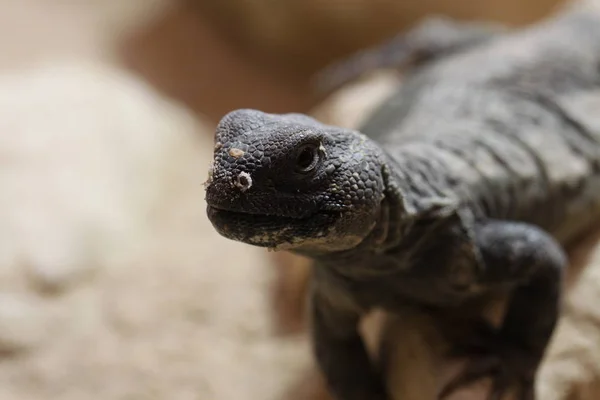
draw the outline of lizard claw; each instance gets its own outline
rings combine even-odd
[[[498,332],[494,332],[491,327],[483,327],[470,344],[457,346],[452,353],[453,357],[467,358],[469,360],[467,365],[458,375],[443,388],[439,395],[439,399],[442,400],[446,398],[457,390],[485,377],[490,377],[492,381],[492,387],[487,400],[502,400],[510,392],[515,391],[516,400],[534,400],[534,376],[537,364],[537,358],[532,356],[524,349],[510,343],[502,336]]]

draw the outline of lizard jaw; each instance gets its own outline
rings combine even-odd
[[[326,237],[330,229],[335,223],[339,217],[336,213],[320,212],[304,218],[255,214],[224,210],[208,205],[207,210],[207,215],[213,226],[221,236],[233,240],[257,246],[278,250],[284,249],[288,250],[303,244],[304,242]]]

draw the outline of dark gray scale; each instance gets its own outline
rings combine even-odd
[[[438,199],[448,197],[448,182],[445,175],[439,172],[443,166],[435,157],[431,157],[431,150],[424,146],[412,146],[410,143],[397,149],[391,149],[388,154],[394,164],[394,169],[405,172],[402,180],[404,185],[403,190],[409,198],[407,200],[413,205],[421,199]]]
[[[515,99],[506,103],[512,105],[515,124],[500,126],[496,123],[493,131],[521,144],[524,148],[528,148],[536,159],[540,167],[540,179],[546,180],[548,188],[545,197],[526,196],[530,201],[529,207],[525,210],[528,215],[521,215],[519,219],[528,220],[551,230],[560,228],[557,223],[566,219],[574,217],[570,205],[580,197],[581,193],[580,189],[594,176],[593,166],[600,147],[597,143],[589,142],[583,147],[573,145],[573,139],[579,139],[581,132],[569,122],[565,120],[563,115],[555,110],[549,110],[545,105],[529,100],[520,101]]]
[[[438,181],[447,189],[454,192],[461,202],[470,206],[480,215],[501,218],[513,218],[530,209],[531,199],[548,199],[548,184],[543,177],[544,169],[536,158],[535,152],[518,142],[502,135],[493,134],[488,119],[515,120],[511,115],[497,115],[494,104],[502,105],[504,99],[498,99],[496,94],[488,90],[452,82],[448,84],[440,84],[421,92],[419,97],[413,99],[415,105],[411,114],[394,130],[381,140],[387,148],[389,143],[396,142],[401,150],[392,157],[410,171],[412,160],[417,154],[428,151],[427,157],[438,160],[437,174],[446,178]]]
[[[438,159],[446,168],[439,168],[439,174],[449,178],[437,180],[441,184],[452,177],[463,183],[463,190],[457,194],[466,203],[479,205],[485,216],[531,222],[552,230],[567,216],[579,210],[570,204],[581,199],[581,192],[594,172],[594,163],[600,146],[591,140],[586,143],[586,152],[592,155],[584,157],[579,149],[573,147],[570,142],[582,134],[560,115],[528,99],[523,99],[512,94],[500,95],[490,91],[489,97],[477,105],[454,103],[438,110],[439,119],[423,118],[413,112],[396,132],[391,132],[386,140],[394,139],[401,143],[397,148],[404,148],[391,157],[410,171],[412,159],[422,157],[418,154],[433,145],[438,150],[429,152],[429,157]],[[432,97],[435,93],[430,91],[426,94]],[[441,93],[445,89],[438,86]]]
[[[447,168],[440,168],[438,184],[447,185],[465,204],[477,204],[484,215],[505,219],[513,219],[535,223],[561,236],[593,213],[600,213],[600,29],[594,17],[587,20],[579,14],[577,24],[557,24],[553,27],[544,25],[499,39],[496,44],[480,51],[462,54],[420,69],[406,77],[405,84],[364,123],[360,130],[381,143],[384,148],[419,147],[429,148],[433,142],[439,150],[430,154]],[[402,150],[391,157],[410,170],[411,152]],[[513,46],[516,39],[520,46]]]

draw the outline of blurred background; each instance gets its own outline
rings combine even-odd
[[[162,399],[177,400],[272,399],[288,400],[329,399],[312,362],[305,334],[304,295],[310,265],[302,259],[234,243],[216,235],[205,216],[203,185],[211,158],[213,127],[226,112],[243,106],[270,112],[306,112],[330,122],[351,127],[398,82],[398,76],[379,76],[344,87],[324,99],[311,90],[310,77],[329,63],[405,30],[427,15],[442,14],[466,20],[493,20],[517,27],[536,21],[554,10],[560,0],[252,0],[0,0],[0,400]],[[548,395],[543,400],[598,398],[594,387],[600,368],[599,335],[591,328],[596,314],[588,309],[599,297],[600,288],[589,284],[600,279],[585,279],[589,286],[574,291],[572,321],[565,321],[544,379]],[[593,264],[597,257],[594,238],[578,255],[579,264]]]

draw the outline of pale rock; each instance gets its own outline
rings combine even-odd
[[[48,306],[41,300],[29,295],[5,292],[0,294],[0,354],[11,354],[31,349],[41,344],[48,336],[51,332],[51,314]]]
[[[0,285],[16,273],[25,273],[42,289],[59,290],[99,267],[129,253],[143,237],[150,222],[152,212],[161,199],[168,180],[170,163],[177,156],[179,147],[184,145],[182,133],[191,129],[174,129],[173,121],[190,125],[194,123],[192,119],[158,96],[148,87],[123,73],[94,64],[64,63],[0,76],[0,221]]]

